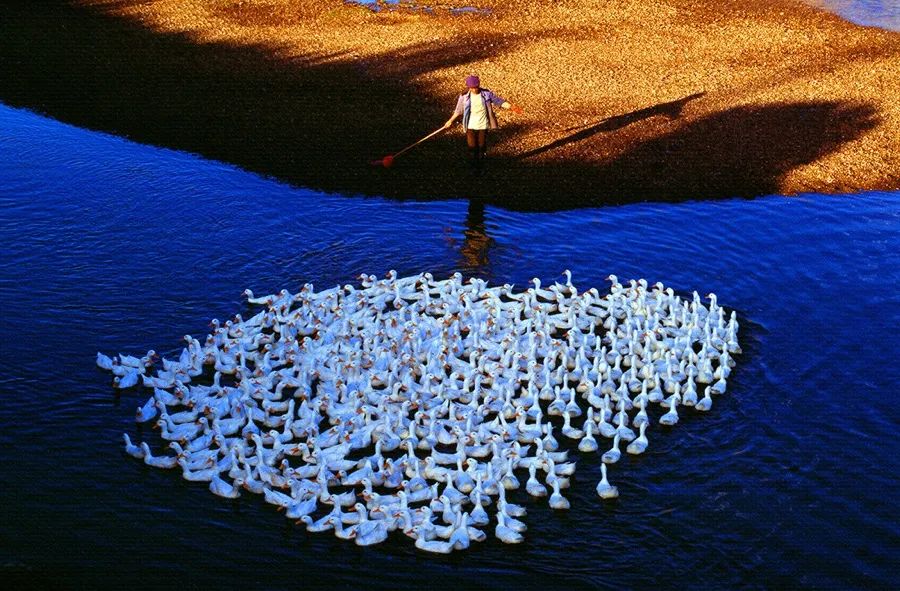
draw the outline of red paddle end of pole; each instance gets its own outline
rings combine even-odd
[[[381,159],[371,161],[370,164],[373,166],[380,166],[386,168],[392,167],[394,159],[394,155],[388,155]]]

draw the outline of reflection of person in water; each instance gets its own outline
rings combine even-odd
[[[509,109],[516,113],[522,113],[522,108],[511,104],[491,91],[480,87],[480,80],[478,76],[471,75],[464,80],[468,91],[459,96],[454,112],[450,118],[444,125],[444,129],[450,128],[454,121],[461,117],[466,136],[467,144],[470,155],[470,163],[476,172],[480,171],[483,158],[486,152],[486,137],[488,129],[496,129],[498,125],[493,109],[494,104],[503,109]]]
[[[485,224],[485,209],[483,200],[473,198],[469,200],[466,221],[466,228],[464,232],[464,240],[460,249],[464,265],[469,269],[476,269],[481,270],[489,265],[488,252],[493,243],[493,239],[487,234]]]

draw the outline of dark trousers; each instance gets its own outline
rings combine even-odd
[[[486,130],[476,130],[466,129],[466,139],[470,157],[470,164],[476,169],[480,169],[482,165],[482,161],[486,152]]]

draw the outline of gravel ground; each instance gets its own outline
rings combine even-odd
[[[857,26],[793,0],[507,0],[450,1],[375,11],[336,0],[81,0],[68,5],[0,9],[0,55],[11,66],[10,83],[0,85],[0,99],[87,126],[124,134],[138,140],[190,150],[320,190],[403,198],[482,197],[515,209],[547,209],[651,199],[670,200],[900,188],[900,34]],[[491,133],[488,168],[477,177],[466,166],[462,130],[457,127],[398,158],[391,170],[369,164],[438,128],[450,115],[466,74],[479,73],[484,85],[525,110],[523,114],[499,113],[501,130]],[[455,14],[450,8],[472,5],[490,12]]]

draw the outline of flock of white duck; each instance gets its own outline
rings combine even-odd
[[[524,507],[508,501],[507,492],[522,487],[533,497],[548,497],[552,509],[569,509],[564,492],[575,469],[559,438],[586,455],[600,450],[602,477],[595,491],[605,500],[619,495],[607,478],[607,466],[619,461],[623,452],[641,455],[647,448],[652,404],[668,409],[654,421],[669,426],[678,422],[680,406],[708,412],[715,395],[724,393],[738,347],[736,313],[727,314],[710,293],[708,308],[695,291],[690,302],[666,287],[641,280],[620,284],[614,275],[609,295],[601,296],[595,288],[579,293],[566,270],[566,281],[544,288],[537,278],[527,290],[516,293],[510,285],[490,287],[481,279],[462,280],[461,274],[437,281],[429,273],[399,279],[393,270],[385,279],[362,275],[360,288],[347,285],[316,293],[309,283],[295,294],[285,291],[257,299],[248,289],[248,301],[264,308],[252,317],[212,323],[213,330],[203,343],[189,336],[178,360],[162,359],[162,368],[151,372],[159,357],[151,350],[145,357],[97,355],[97,365],[115,374],[114,387],[146,386],[154,393],[135,413],[138,423],[154,422],[171,453],[152,452],[146,441],[136,445],[124,434],[126,452],[155,468],[179,468],[186,480],[207,482],[214,495],[233,499],[248,491],[258,494],[310,531],[331,531],[362,546],[383,542],[393,530],[400,530],[424,551],[448,553],[484,539],[491,504],[496,537],[506,543],[522,542]]]

